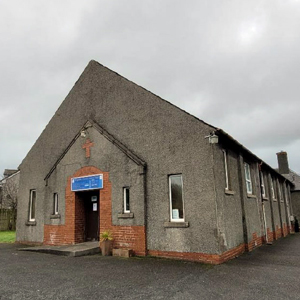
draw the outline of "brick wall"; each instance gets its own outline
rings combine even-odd
[[[109,229],[112,233],[114,238],[113,245],[114,248],[122,248],[133,249],[133,252],[137,255],[146,255],[146,235],[145,226],[112,226],[112,212],[111,189],[111,184],[108,178],[109,174],[102,171],[103,175],[104,185],[104,189],[100,191],[100,233]]]
[[[114,241],[113,246],[116,248],[120,248],[133,249],[134,253],[137,255],[144,256],[147,254],[146,251],[146,241],[145,236],[146,238],[145,226],[112,226],[112,230],[114,238]]]
[[[257,233],[253,233],[252,238],[250,242],[246,244],[244,243],[221,254],[194,253],[186,252],[158,251],[160,250],[148,250],[148,254],[155,256],[162,257],[179,259],[192,261],[196,261],[204,263],[215,264],[220,264],[233,258],[237,257],[242,254],[246,251],[250,252],[263,244],[264,237],[257,236]],[[273,239],[273,234],[268,228],[268,237]]]
[[[85,213],[84,201],[81,199],[75,194],[75,243],[81,243],[85,241],[84,237],[85,227],[86,218]]]
[[[276,240],[282,237],[282,229],[277,225],[276,224],[276,229],[274,233],[274,239]]]
[[[131,248],[136,255],[146,255],[146,235],[145,226],[116,226],[112,225],[112,203],[111,192],[112,186],[109,180],[109,172],[103,172],[95,167],[91,166],[87,167],[83,167],[67,179],[65,206],[65,225],[44,225],[44,244],[51,245],[73,244],[84,242],[84,234],[85,218],[83,201],[76,197],[76,193],[71,191],[71,178],[91,175],[96,174],[103,174],[103,189],[100,189],[100,207],[99,211],[100,217],[100,234],[104,231],[109,230],[113,233],[114,240],[113,244],[115,248]]]
[[[285,224],[287,223],[283,223],[283,231],[282,229],[283,233],[284,238],[285,237],[289,234],[289,230],[287,225]]]
[[[176,252],[168,251],[150,250],[149,249],[148,254],[155,256],[169,258],[179,259],[191,261],[196,261],[204,263],[215,264],[220,264],[226,261],[234,258],[240,255],[245,252],[245,244],[242,244],[238,246],[225,252],[220,255],[216,254],[197,253],[185,252]]]
[[[267,230],[267,235],[269,244],[271,242],[273,242],[274,238],[274,234],[268,227]]]
[[[264,238],[262,237],[260,237],[256,234],[258,233],[254,233],[253,232],[251,241],[246,244],[246,251],[250,251],[249,252],[253,250],[253,249],[262,245]]]
[[[72,244],[84,242],[84,234],[85,218],[83,201],[76,197],[76,193],[71,191],[71,178],[96,174],[103,174],[103,189],[100,190],[100,207],[99,211],[100,217],[100,233],[107,230],[111,231],[114,237],[113,248],[121,248],[132,249],[135,254],[143,256],[147,254],[146,245],[146,233],[145,226],[117,226],[112,224],[112,200],[111,195],[112,185],[109,179],[109,174],[91,166],[80,169],[67,179],[65,206],[65,225],[44,225],[44,244],[53,245]],[[238,256],[247,251],[252,251],[257,247],[261,246],[266,238],[258,236],[257,233],[253,233],[252,238],[248,244],[242,244],[221,254],[213,254],[151,250],[148,251],[149,255],[195,261],[214,264],[219,264]],[[268,242],[272,241],[288,234],[290,229],[285,223],[282,230],[278,225],[274,233],[267,227]]]

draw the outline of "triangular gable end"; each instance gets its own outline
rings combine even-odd
[[[70,146],[66,143],[72,136],[76,135],[78,128],[87,120],[96,120],[99,124],[103,125],[120,140],[123,139],[122,136],[118,136],[118,131],[113,130],[111,122],[108,125],[108,120],[98,113],[101,109],[99,94],[96,102],[93,98],[96,91],[107,89],[106,85],[113,85],[118,81],[123,81],[114,86],[117,90],[123,88],[121,84],[127,84],[131,85],[128,90],[135,94],[135,88],[141,89],[138,92],[144,91],[150,96],[154,96],[155,99],[164,104],[164,109],[170,109],[184,114],[211,128],[212,130],[216,130],[215,127],[192,115],[180,108],[139,85],[131,81],[110,69],[93,60],[91,60],[75,84],[57,110],[20,165],[19,168],[22,169],[22,166],[33,161],[42,161],[44,165],[38,168],[42,170],[45,175],[51,167],[55,165],[55,160]],[[59,138],[60,143],[55,147],[48,147],[45,145],[52,145],[56,143],[53,133],[57,128],[62,128]],[[124,139],[124,141],[130,148],[134,148],[134,145]],[[148,110],[152,104],[147,103]],[[88,109],[92,106],[92,110]],[[105,98],[107,101],[107,94]],[[71,118],[65,117],[70,116]]]
[[[49,171],[44,179],[46,181],[46,185],[47,185],[47,181],[57,166],[67,153],[72,146],[81,135],[84,134],[84,131],[89,128],[92,127],[95,129],[103,136],[112,143],[118,148],[128,157],[135,163],[140,166],[142,166],[145,170],[146,166],[146,162],[139,157],[131,150],[118,140],[106,130],[101,126],[94,121],[90,120],[88,120],[82,127],[63,152]]]

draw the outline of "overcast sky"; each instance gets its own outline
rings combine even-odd
[[[0,1],[0,129],[0,174],[7,168],[17,168],[60,104],[64,99],[90,60],[93,59],[203,120],[224,130],[273,167],[277,167],[276,152],[283,150],[288,152],[290,168],[299,173],[300,127],[300,0],[191,0],[187,1],[165,0],[122,0],[90,1],[66,0],[53,1],[29,0]]]

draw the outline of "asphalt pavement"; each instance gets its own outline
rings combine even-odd
[[[24,299],[163,299],[294,299],[300,299],[300,234],[295,234],[279,240],[272,245],[265,245],[253,251],[221,265],[215,266],[197,263],[153,258],[135,258],[103,257],[99,254],[90,256],[76,257],[59,256],[42,253],[18,251],[19,245],[13,244],[0,244],[0,300],[9,299],[15,300]]]

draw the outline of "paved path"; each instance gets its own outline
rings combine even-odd
[[[41,253],[17,251],[18,245],[0,244],[0,300],[12,299],[16,300],[23,299],[153,299],[285,299],[300,299],[300,235],[298,234],[278,240],[273,246],[263,246],[250,253],[219,266],[212,266],[195,263],[149,258],[132,258],[128,259],[113,257],[103,257],[99,255],[76,257],[59,256]]]

